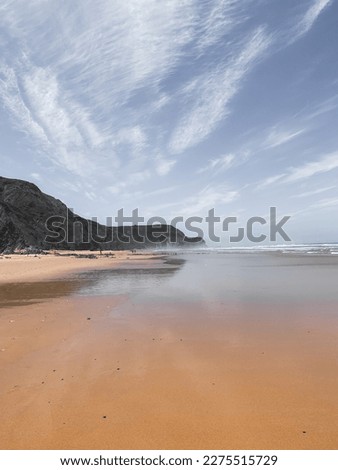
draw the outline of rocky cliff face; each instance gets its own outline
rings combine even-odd
[[[0,177],[0,252],[5,251],[9,252],[21,249],[41,249],[45,250],[54,249],[89,249],[116,250],[149,248],[173,246],[191,247],[205,242],[200,238],[188,238],[179,230],[169,225],[160,225],[155,227],[145,226],[108,227],[83,218],[71,212],[64,203],[40,191],[38,187],[31,183],[24,181]]]

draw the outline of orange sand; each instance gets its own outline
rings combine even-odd
[[[322,307],[313,305],[311,309],[289,311],[284,307],[252,307],[245,313],[237,307],[219,304],[179,306],[134,305],[126,298],[93,297],[89,298],[65,298],[27,306],[0,309],[0,448],[8,449],[336,449],[338,445],[338,414],[337,407],[338,385],[337,362],[338,353],[336,305]]]

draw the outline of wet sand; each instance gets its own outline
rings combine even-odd
[[[336,301],[291,303],[214,301],[190,298],[171,301],[149,300],[131,292],[130,295],[66,297],[13,307],[3,307],[0,311],[0,413],[0,443],[2,449],[335,449],[338,445],[338,373],[338,321]],[[166,291],[175,275],[165,280]]]

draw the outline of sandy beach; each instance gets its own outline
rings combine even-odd
[[[0,441],[2,449],[303,449],[336,449],[338,444],[336,397],[338,393],[337,360],[337,339],[338,325],[336,301],[299,304],[246,303],[215,299],[182,299],[176,289],[175,302],[147,298],[143,292],[115,295],[74,295],[46,300],[28,305],[4,306],[0,311],[0,383],[1,405]],[[162,281],[169,292],[175,276],[171,274]],[[156,276],[157,290],[163,291]],[[37,260],[26,261],[27,268]],[[56,274],[56,268],[47,273]]]
[[[51,279],[63,276],[76,272],[100,269],[109,269],[123,262],[133,262],[151,260],[155,261],[159,257],[148,252],[116,251],[99,252],[87,251],[57,251],[46,254],[38,254],[24,255],[20,254],[0,255],[0,284],[33,281],[41,281],[47,279]]]

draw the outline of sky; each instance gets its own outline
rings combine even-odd
[[[136,208],[143,217],[160,216],[170,222],[173,217],[205,216],[212,207],[221,218],[235,215],[243,225],[249,217],[269,215],[269,207],[276,207],[278,215],[291,217],[285,227],[293,243],[338,242],[338,55],[338,0],[162,0],[1,0],[0,8],[0,175],[34,182],[45,192],[60,199],[82,216],[97,217],[102,223],[123,207],[126,215]],[[221,243],[228,244],[228,234],[223,234]]]

